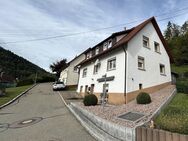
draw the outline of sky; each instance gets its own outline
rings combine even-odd
[[[156,18],[162,32],[163,32],[169,20],[177,24],[182,25],[188,18],[188,0],[0,0],[0,46],[13,52],[18,55],[23,57],[50,72],[49,66],[51,63],[65,58],[69,61],[88,48],[93,46],[102,40],[111,35],[111,33],[123,30],[125,26],[128,29],[138,24],[144,20],[153,16],[157,16]],[[33,41],[36,39],[43,39],[45,40],[39,40]],[[96,29],[101,29],[99,30],[93,31]],[[114,27],[112,28],[106,28],[108,27]],[[44,39],[49,37],[49,39]],[[81,33],[83,34],[76,34]]]

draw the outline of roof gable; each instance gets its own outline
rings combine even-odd
[[[114,49],[115,49],[122,46],[123,45],[127,43],[140,31],[149,23],[151,22],[153,25],[161,41],[162,42],[165,49],[169,57],[171,62],[173,62],[173,59],[170,51],[167,46],[166,42],[164,38],[156,21],[154,17],[152,17],[140,24],[135,27],[134,27],[127,31],[129,31],[126,36],[125,36],[116,43],[112,47],[107,50],[104,51],[97,55],[93,56],[93,57],[83,61],[78,65],[81,65],[94,59],[113,50]],[[116,32],[119,33],[121,32]]]

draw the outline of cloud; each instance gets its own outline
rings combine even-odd
[[[144,18],[148,18],[154,15],[170,11],[177,7],[183,7],[184,4],[175,0],[160,1],[142,0],[120,0],[116,1],[112,0],[105,0],[101,1],[95,0],[13,0],[8,0],[4,1],[0,1],[0,41],[5,42],[20,41],[59,35],[65,35],[69,34],[89,31],[97,28],[110,27],[108,26],[116,25]],[[13,44],[1,45],[6,48],[42,67],[48,70],[49,64],[57,60],[64,58],[70,60],[89,47],[93,46],[112,33],[123,29],[123,26],[117,26],[117,27],[75,36],[32,42],[26,42]],[[188,17],[187,16],[176,18],[177,23],[181,23]],[[163,30],[167,21],[159,23]],[[138,24],[138,22],[131,25],[124,25],[128,28]]]

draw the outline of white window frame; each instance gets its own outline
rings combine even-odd
[[[99,70],[99,65],[97,64],[98,65],[94,65],[94,67],[93,74],[97,74]]]
[[[166,75],[165,70],[165,65],[163,64],[159,64],[160,74],[162,75]],[[161,69],[161,67],[162,67],[162,68]]]
[[[116,57],[112,57],[114,58],[108,59],[107,64],[107,71],[115,70],[116,68]]]
[[[108,49],[108,42],[104,42],[103,47],[103,51],[104,51]]]
[[[87,68],[84,68],[83,71],[82,76],[83,78],[87,76]]]
[[[158,42],[154,41],[154,48],[155,52],[160,53],[160,44]]]
[[[112,40],[109,40],[108,43],[108,48],[112,47]]]
[[[149,48],[150,50],[149,39],[149,38],[143,35],[143,47]],[[147,42],[145,46],[144,41]]]
[[[95,51],[95,55],[99,54],[99,47],[96,47]]]
[[[137,65],[138,63],[138,69],[141,70],[145,70],[145,58],[140,56],[138,56]],[[139,64],[140,62],[142,66],[139,66]]]

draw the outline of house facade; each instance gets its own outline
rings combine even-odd
[[[66,69],[62,70],[61,74],[60,72],[60,76],[59,80],[62,82],[64,82],[64,84],[68,87],[70,87],[77,88],[78,82],[78,77],[79,77],[77,65],[85,59],[85,56],[83,52],[81,55],[80,53],[80,55],[76,57],[68,63],[68,67]]]
[[[115,33],[86,52],[85,53],[85,60],[79,64],[80,70],[79,80],[77,92],[81,93],[84,96],[88,91],[99,96],[103,91],[107,90],[109,95],[108,102],[114,104],[123,104],[127,103],[132,100],[137,96],[139,92],[144,91],[150,93],[162,88],[166,86],[171,84],[171,77],[170,62],[171,56],[161,32],[154,17],[153,17],[135,27],[128,30],[123,31]]]

